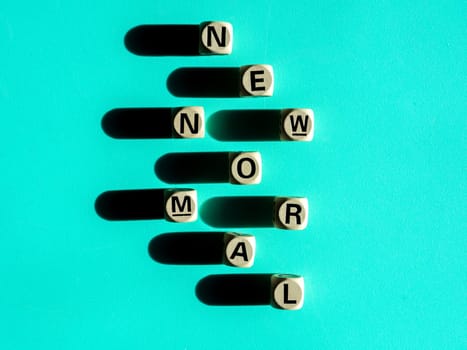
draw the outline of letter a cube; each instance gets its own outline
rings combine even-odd
[[[240,234],[229,232],[224,235],[225,252],[224,253],[224,263],[231,266],[244,268],[252,266],[254,262],[256,246],[256,241],[253,235],[244,234]]]

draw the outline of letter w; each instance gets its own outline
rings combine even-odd
[[[298,128],[300,127],[301,131],[301,133],[306,133],[308,128],[308,123],[309,119],[308,115],[305,115],[305,117],[304,121],[301,115],[297,115],[295,121],[293,114],[290,119],[293,133],[297,133]]]

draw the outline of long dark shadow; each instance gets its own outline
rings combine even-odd
[[[95,202],[95,209],[98,215],[107,220],[135,220],[160,219],[164,218],[164,189],[143,189],[141,190],[129,190],[109,191],[105,192],[98,196]]]
[[[239,97],[240,87],[239,78],[240,80],[240,69],[229,67],[185,67],[174,70],[169,76],[167,80],[167,87],[171,94],[178,97],[203,97],[228,98]]]
[[[201,209],[201,216],[204,222],[211,226],[220,228],[223,227],[273,227],[273,206],[274,196],[263,196],[259,197],[251,196],[241,196],[239,197],[215,197],[208,200],[204,203]]]
[[[271,274],[223,274],[221,275],[210,275],[200,280],[196,287],[196,295],[200,301],[208,305],[225,306],[252,305],[266,305],[270,304],[271,296]]]
[[[199,56],[199,25],[140,25],[129,30],[126,34],[124,40],[125,47],[134,54],[144,56]]]
[[[280,123],[281,115],[280,110],[222,110],[215,113],[209,118],[208,126],[208,132],[216,139],[222,141],[275,141],[280,140]]]
[[[187,265],[198,265],[219,264],[223,264],[224,238],[224,232],[178,232],[174,233],[167,233],[156,236],[150,241],[148,249],[149,253],[153,260],[164,264]]]
[[[172,137],[172,108],[118,108],[109,111],[104,116],[102,120],[102,128],[108,136],[119,139],[164,139]]]
[[[228,152],[194,152],[192,153],[173,153],[167,154],[158,159],[155,164],[155,173],[164,182],[173,184],[190,183],[220,183],[229,181],[229,157]]]

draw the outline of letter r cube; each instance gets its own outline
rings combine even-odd
[[[298,197],[276,197],[274,200],[274,215],[273,222],[276,227],[284,229],[293,230],[302,230],[306,228],[308,221],[308,201],[306,198]]]

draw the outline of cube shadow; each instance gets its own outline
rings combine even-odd
[[[210,275],[200,280],[197,284],[195,292],[199,300],[205,304],[209,305],[220,306],[259,305],[269,305],[271,301],[271,274],[221,274],[219,275]]]
[[[108,136],[119,139],[164,139],[172,137],[172,127],[171,108],[117,108],[111,110],[104,115],[101,125],[103,130]]]
[[[108,220],[135,220],[164,219],[164,189],[143,189],[141,190],[128,190],[108,191],[103,193],[98,196],[95,202],[95,209],[97,214],[101,217]]]
[[[140,25],[129,30],[126,34],[124,40],[124,44],[128,51],[134,54],[142,56],[199,56],[199,25]]]
[[[219,264],[223,264],[224,244],[224,232],[176,232],[174,233],[166,233],[158,235],[151,240],[148,247],[148,252],[152,259],[160,263],[166,264],[183,265],[198,265]]]
[[[177,97],[197,97],[232,98],[240,96],[240,69],[229,67],[183,67],[175,70],[170,74],[167,80],[167,87],[170,93]]]
[[[154,168],[156,175],[163,181],[171,184],[194,183],[225,183],[229,181],[229,156],[228,152],[188,152],[186,153],[169,153],[159,158],[156,162]]]
[[[200,214],[203,221],[209,225],[215,227],[273,227],[273,216],[274,218],[273,208],[274,196],[263,196],[259,197],[251,196],[240,196],[238,197],[215,197],[206,201],[201,208]]]
[[[272,110],[221,110],[211,115],[208,121],[207,129],[211,136],[220,141],[276,141],[280,140],[280,126],[281,114],[280,110]]]

